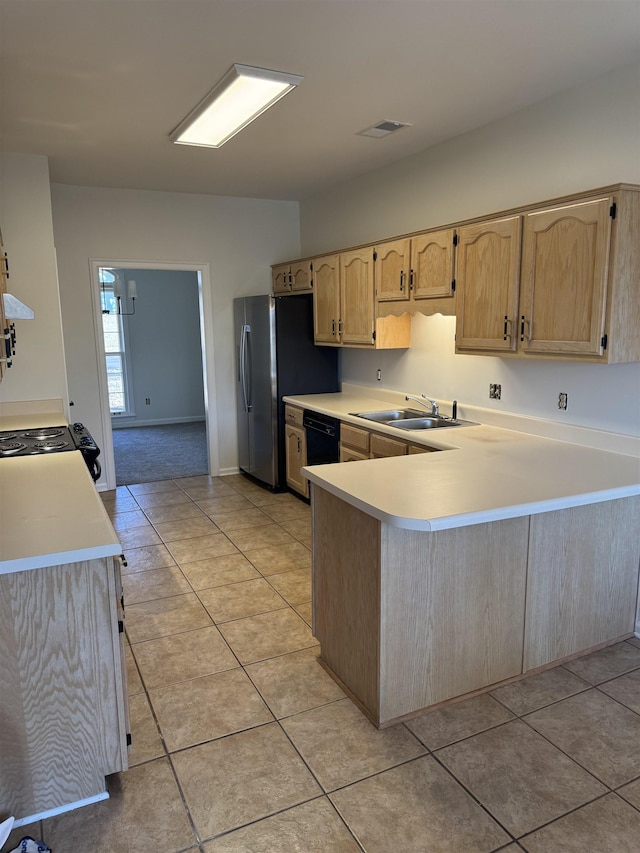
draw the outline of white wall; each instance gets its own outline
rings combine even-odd
[[[112,417],[112,426],[117,427],[189,421],[201,419],[205,417],[198,277],[196,272],[175,270],[119,270],[123,284],[131,280],[136,280],[137,294],[135,314],[123,317],[130,368],[130,387],[134,417]],[[127,311],[132,303],[127,302]]]
[[[268,292],[271,286],[270,263],[299,254],[298,203],[157,192],[76,187],[53,184],[52,188],[53,216],[57,250],[70,397],[75,403],[74,416],[87,424],[99,443],[102,438],[91,300],[90,259],[125,261],[209,264],[211,277],[215,376],[210,378],[215,384],[218,411],[209,415],[218,430],[220,470],[237,467],[235,400],[235,374],[232,302],[234,297]]]
[[[67,403],[66,374],[53,232],[48,162],[45,157],[4,152],[0,156],[0,226],[9,261],[9,291],[35,312],[35,320],[15,320],[17,340],[16,355],[0,386],[0,405],[19,401],[52,399],[61,400],[64,408]]]
[[[640,65],[635,63],[496,122],[302,202],[301,207],[302,255],[308,255],[373,241],[618,182],[640,183]],[[639,364],[605,366],[453,355],[453,318],[417,316],[412,319],[412,348],[404,352],[343,351],[343,381],[376,385],[375,370],[383,369],[382,386],[412,393],[425,393],[439,398],[635,435],[640,434],[640,368]],[[502,401],[488,400],[488,383],[502,384]],[[568,410],[559,412],[556,404],[560,390],[569,394]],[[384,139],[370,144],[386,144]]]

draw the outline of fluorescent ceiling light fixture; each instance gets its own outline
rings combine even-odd
[[[173,143],[217,148],[221,146],[300,83],[303,77],[239,64],[234,64],[220,81],[170,134],[170,139]]]

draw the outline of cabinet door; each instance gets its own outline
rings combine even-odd
[[[307,261],[299,263],[291,264],[290,271],[290,284],[292,292],[298,292],[311,291],[312,287],[311,263]]]
[[[516,346],[521,230],[521,216],[478,223],[460,228],[458,234],[459,240],[457,250],[457,302],[456,351],[514,351]]]
[[[301,469],[306,463],[306,435],[304,429],[286,424],[285,431],[286,473],[287,482],[288,486],[307,498],[309,494],[309,485],[308,480],[301,474]]]
[[[272,268],[273,294],[283,293],[287,293],[291,291],[290,269],[290,264],[282,265]]]
[[[339,262],[338,255],[332,255],[313,260],[315,285],[314,290],[314,343],[330,343],[335,344],[340,342],[339,331],[340,303],[339,274]]]
[[[369,455],[350,447],[345,446],[340,442],[339,453],[339,462],[363,461],[369,459]]]
[[[563,353],[591,355],[601,355],[605,320],[609,250],[611,227],[611,198],[603,198],[548,210],[531,211],[524,220],[522,277],[520,319],[520,347],[524,353]]]
[[[404,239],[381,244],[375,248],[375,296],[378,301],[395,300],[408,300],[410,296],[409,279],[410,257],[410,239]]]
[[[374,346],[374,295],[373,250],[369,248],[359,251],[353,251],[340,254],[340,274],[341,296],[340,331],[342,343]]]
[[[384,458],[394,456],[406,455],[408,450],[408,446],[404,441],[397,440],[382,434],[371,433],[371,458]]]
[[[9,335],[9,324],[5,318],[4,309],[4,300],[3,295],[7,290],[8,263],[2,240],[2,234],[0,231],[0,336]],[[0,337],[0,382],[6,369],[10,361],[10,355],[7,355],[6,340],[4,337]]]
[[[431,232],[411,238],[411,281],[413,299],[423,299],[452,296],[453,292],[454,268],[454,242],[455,232],[453,228],[440,231]]]

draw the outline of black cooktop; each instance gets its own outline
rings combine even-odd
[[[4,431],[0,432],[0,458],[69,451],[77,449],[70,430],[67,426],[56,426],[54,427],[46,427]]]

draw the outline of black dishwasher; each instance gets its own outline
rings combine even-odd
[[[335,418],[309,410],[303,410],[303,426],[306,432],[307,446],[307,465],[339,462],[339,447],[340,421]]]

